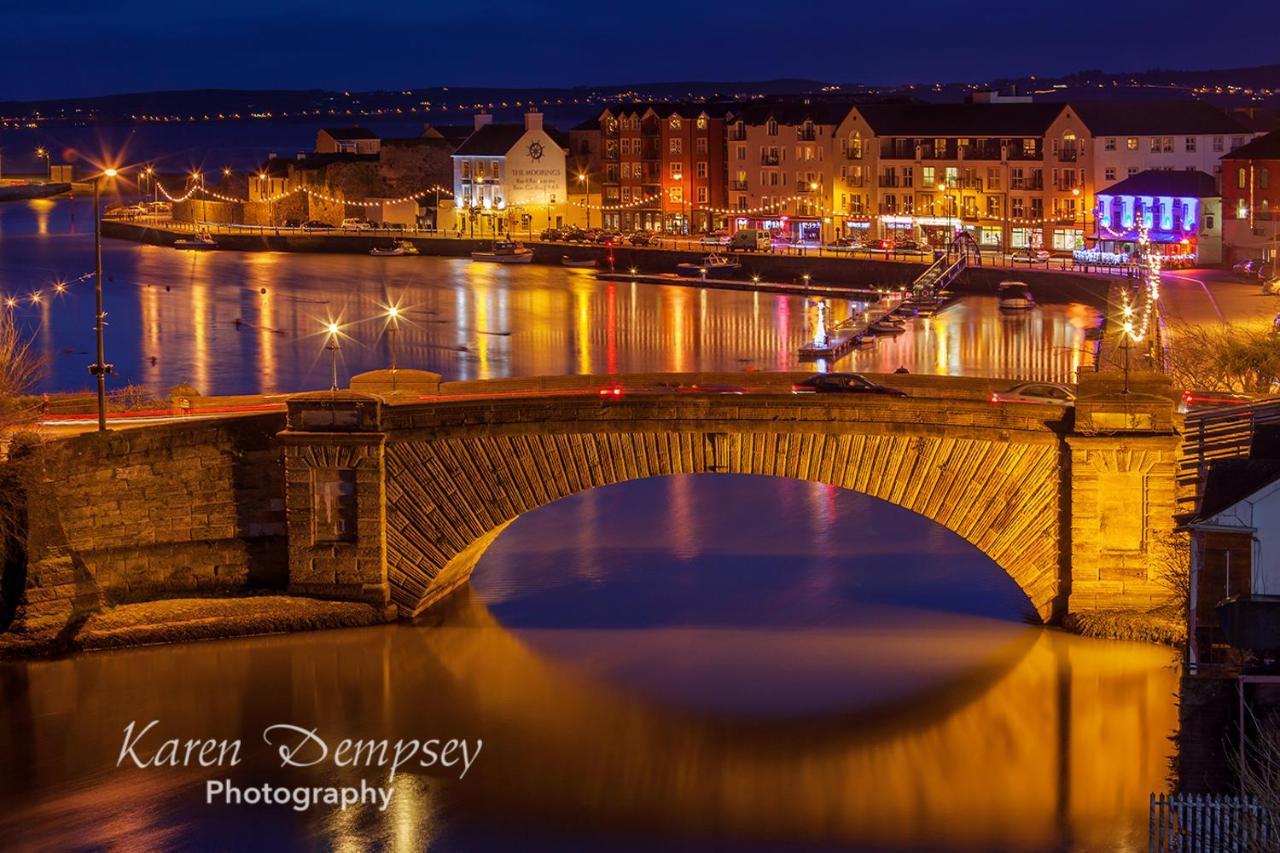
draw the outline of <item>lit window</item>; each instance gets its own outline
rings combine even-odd
[[[1128,150],[1133,151],[1137,151],[1139,142],[1138,137],[1128,137],[1126,140],[1126,146]]]

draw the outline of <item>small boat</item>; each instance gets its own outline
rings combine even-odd
[[[1024,282],[1010,281],[1000,283],[997,294],[1000,309],[1013,311],[1030,309],[1034,307],[1034,299],[1028,286]]]
[[[905,332],[905,324],[899,322],[895,322],[889,318],[881,318],[873,323],[867,328],[878,335],[893,335],[900,334]]]
[[[203,250],[216,248],[216,243],[212,235],[205,230],[193,236],[186,238],[180,238],[174,241],[173,248],[180,249]]]
[[[706,255],[700,262],[687,262],[678,264],[676,268],[677,274],[683,277],[698,278],[716,277],[733,273],[741,269],[741,263],[731,258],[717,254]]]
[[[593,268],[597,266],[597,261],[594,259],[576,259],[566,256],[562,256],[562,265],[566,267],[575,268]]]
[[[402,240],[394,242],[390,247],[376,247],[370,250],[369,254],[373,256],[396,256],[415,255],[419,254],[418,248],[408,241]]]
[[[473,261],[500,263],[530,263],[533,258],[533,251],[513,242],[505,242],[495,241],[491,250],[487,251],[477,251],[470,253]]]

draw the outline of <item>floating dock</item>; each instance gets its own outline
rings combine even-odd
[[[673,273],[661,274],[597,271],[594,278],[607,282],[630,282],[757,292],[777,293],[805,297],[817,296],[864,301],[874,301],[883,296],[883,292],[874,289],[834,285],[808,284],[791,284],[778,282],[735,279],[692,277],[681,276]]]
[[[836,360],[870,340],[874,340],[877,334],[871,331],[870,327],[881,320],[896,314],[903,303],[902,294],[894,294],[883,298],[863,312],[834,325],[822,341],[810,341],[799,348],[798,354],[801,361],[812,361],[820,359]],[[884,303],[879,309],[875,306]]]

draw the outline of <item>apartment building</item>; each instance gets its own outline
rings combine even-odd
[[[1120,102],[1078,102],[1073,106],[1088,130],[1091,140],[1090,165],[1093,185],[1103,188],[1150,170],[1193,170],[1219,176],[1221,158],[1249,142],[1255,134],[1248,127],[1211,104],[1195,101],[1164,101]]]
[[[643,230],[677,233],[698,233],[714,229],[723,220],[726,203],[725,120],[727,108],[713,104],[654,104],[638,104],[604,110],[595,122],[599,135],[599,168],[604,226],[624,231]],[[575,137],[579,148],[590,158],[591,128],[580,126]]]
[[[836,128],[834,153],[838,166],[832,180],[829,205],[834,212],[837,233],[944,243],[956,229],[965,228],[984,246],[1006,249],[1050,247],[1067,251],[1080,245],[1089,226],[1085,213],[1093,188],[1085,161],[1087,131],[1071,106],[1062,104],[1008,103],[968,104],[857,104]]]
[[[728,192],[731,228],[762,228],[789,240],[811,242],[832,238],[835,227],[830,203],[834,190],[836,130],[850,113],[851,102],[751,102],[728,115]]]
[[[1222,197],[1224,260],[1231,264],[1251,257],[1275,262],[1280,242],[1280,130],[1260,137],[1225,156],[1222,161]]]

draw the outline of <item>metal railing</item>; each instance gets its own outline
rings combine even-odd
[[[1180,486],[1194,486],[1194,499],[1198,500],[1209,465],[1213,461],[1246,457],[1250,454],[1255,427],[1261,424],[1280,424],[1280,397],[1270,397],[1243,403],[1191,411],[1185,416],[1182,448],[1177,477]]]
[[[1249,853],[1256,850],[1272,850],[1280,837],[1280,828],[1273,828],[1266,813],[1257,801],[1250,798],[1210,795],[1159,795],[1151,794],[1149,810],[1149,853]]]

